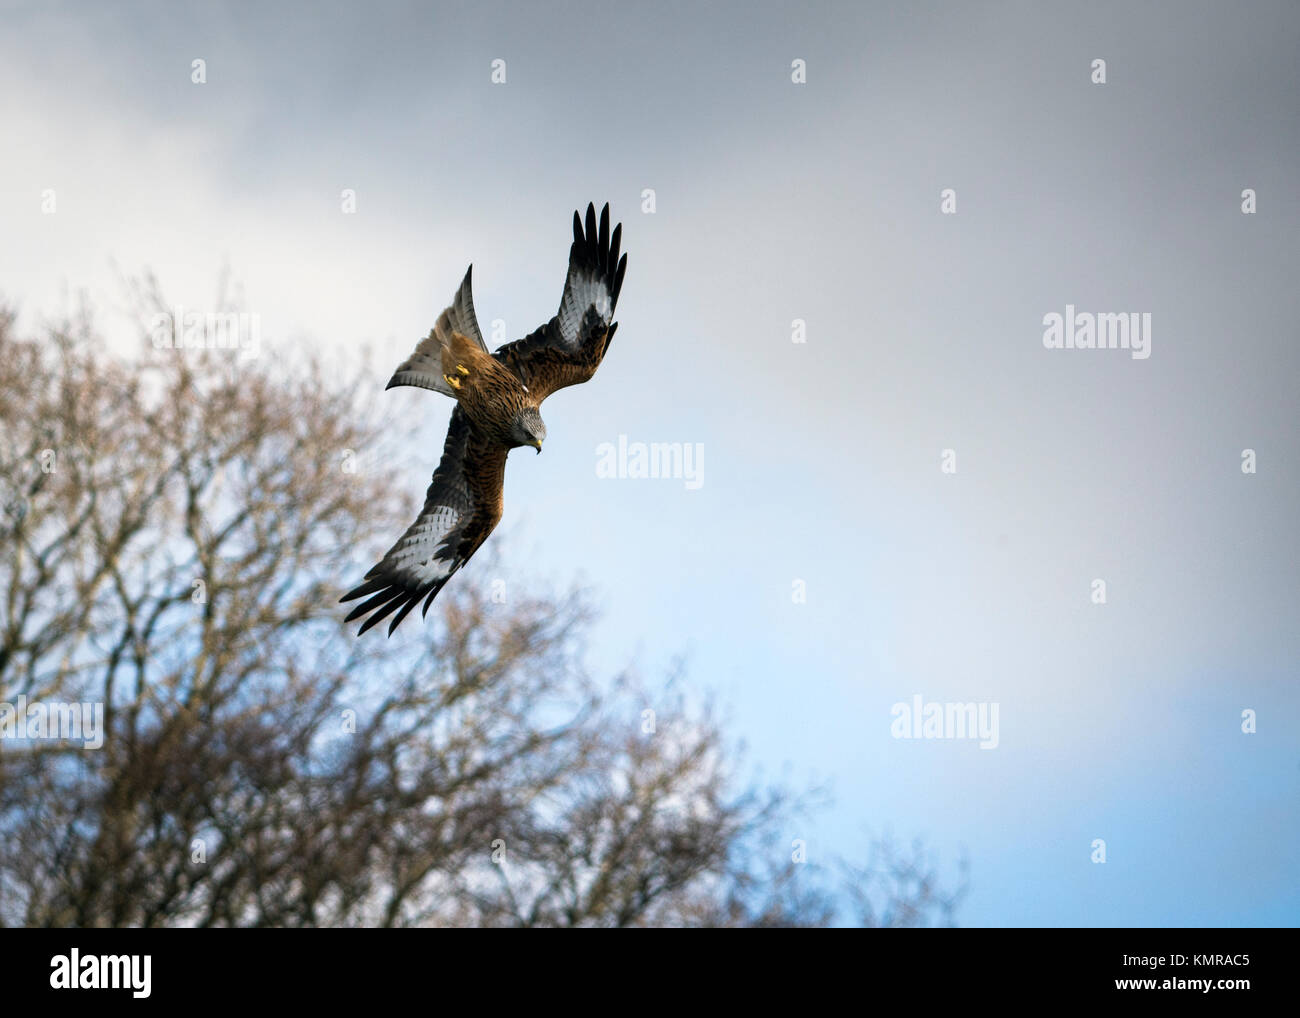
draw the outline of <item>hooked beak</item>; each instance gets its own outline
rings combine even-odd
[[[542,448],[542,439],[535,439],[532,443],[528,443],[537,449],[539,455]]]

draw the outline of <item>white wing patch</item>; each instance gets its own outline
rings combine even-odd
[[[608,325],[611,317],[611,305],[610,294],[603,277],[578,270],[570,273],[557,317],[560,336],[564,346],[576,348],[579,343],[579,336],[583,319],[589,307],[594,306],[604,322]]]
[[[454,568],[455,554],[451,549],[441,547],[443,540],[457,527],[462,515],[449,505],[439,505],[422,514],[385,558],[384,563],[401,578],[416,585],[422,585],[448,577]]]

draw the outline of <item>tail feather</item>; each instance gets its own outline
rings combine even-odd
[[[476,319],[472,294],[472,264],[450,305],[442,311],[427,337],[420,341],[412,355],[398,367],[385,388],[391,388],[404,385],[426,388],[455,398],[455,393],[443,377],[441,353],[455,334],[459,334],[486,353],[487,348]]]

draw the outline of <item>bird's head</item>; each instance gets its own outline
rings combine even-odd
[[[526,407],[517,413],[512,423],[512,438],[515,446],[528,446],[533,447],[540,453],[543,441],[546,436],[546,428],[537,409],[532,407]]]

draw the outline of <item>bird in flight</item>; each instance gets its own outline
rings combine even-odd
[[[621,223],[610,232],[608,203],[598,219],[590,203],[584,220],[575,210],[567,275],[557,315],[529,335],[489,353],[476,319],[471,288],[471,264],[453,300],[409,358],[399,366],[386,388],[404,385],[428,388],[456,399],[441,460],[435,471],[420,516],[390,550],[341,601],[367,598],[346,617],[348,622],[367,615],[358,636],[396,611],[389,628],[389,636],[422,597],[424,615],[438,592],[484,542],[501,518],[505,462],[510,449],[527,445],[540,451],[547,432],[539,411],[542,400],[559,389],[588,381],[601,363],[618,325],[612,320],[626,265],[626,254],[620,258]]]

